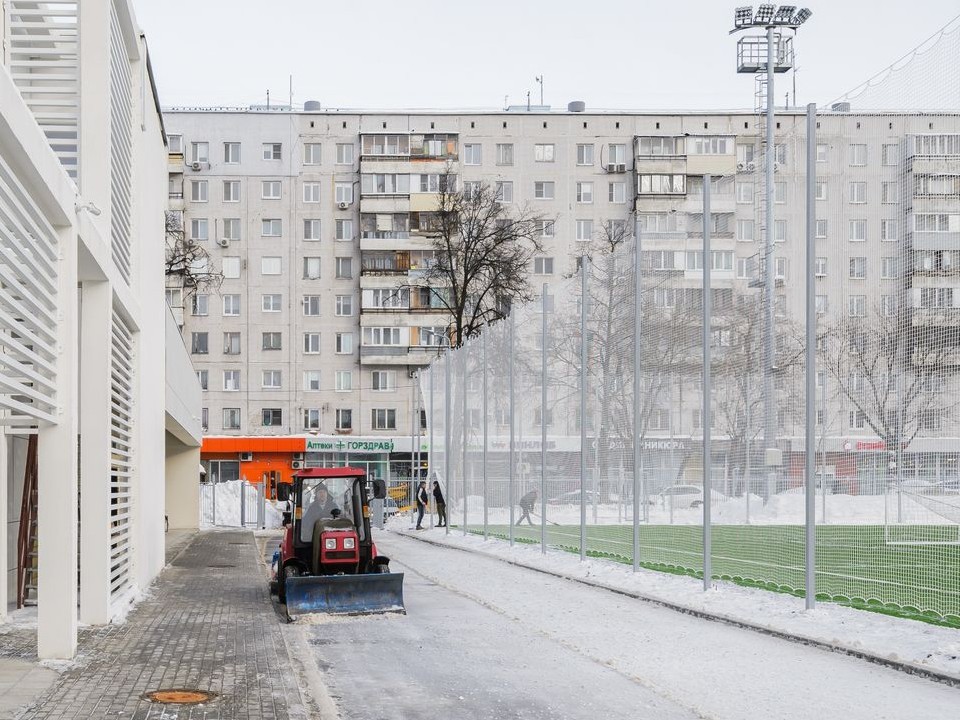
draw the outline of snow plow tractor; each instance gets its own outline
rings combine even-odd
[[[275,584],[279,600],[285,604],[291,621],[306,614],[363,614],[405,611],[402,590],[403,574],[389,572],[389,558],[378,554],[371,532],[368,484],[374,498],[383,499],[386,495],[385,482],[377,479],[368,482],[364,469],[346,467],[305,469],[295,475],[291,494],[292,510],[285,520],[285,534],[280,547]]]

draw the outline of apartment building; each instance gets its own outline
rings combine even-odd
[[[372,472],[387,475],[410,465],[410,449],[422,444],[412,374],[433,358],[444,341],[446,317],[420,279],[433,254],[425,233],[441,182],[489,183],[508,207],[528,206],[544,216],[541,253],[530,266],[532,285],[553,284],[576,270],[578,259],[611,223],[637,224],[643,241],[642,267],[664,272],[670,279],[649,301],[667,308],[700,294],[703,175],[712,174],[713,294],[722,307],[756,294],[762,278],[765,218],[762,119],[752,112],[590,112],[577,103],[564,110],[522,107],[490,112],[363,112],[327,110],[308,102],[305,109],[177,109],[165,113],[170,143],[170,205],[188,236],[203,244],[225,276],[220,291],[186,297],[181,287],[168,287],[168,303],[178,311],[204,393],[205,457],[222,477],[285,477],[298,462],[367,462]],[[952,272],[960,204],[944,187],[956,181],[960,117],[955,115],[853,114],[840,109],[817,116],[817,307],[824,319],[859,317],[870,305],[943,324],[945,307],[960,307],[960,281]],[[804,117],[796,110],[777,112],[774,228],[777,318],[804,318]],[[668,401],[652,432],[651,464],[677,463],[678,452],[695,451],[699,415],[689,404]],[[833,448],[877,441],[834,389]],[[576,413],[553,412],[548,429],[557,448],[580,441]],[[935,458],[958,433],[938,425],[920,433],[915,446]],[[795,449],[800,425],[796,418],[782,417],[778,431]],[[293,444],[276,452],[269,439],[280,436]],[[253,466],[256,446],[270,463]],[[238,437],[251,446],[237,459]],[[941,459],[955,468],[956,456]]]

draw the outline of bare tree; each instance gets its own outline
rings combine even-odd
[[[185,297],[200,292],[219,291],[223,280],[222,272],[216,269],[207,250],[193,239],[187,237],[183,227],[182,214],[168,211],[165,214],[165,240],[166,244],[165,271],[167,278],[178,278]]]
[[[490,184],[482,183],[472,186],[469,192],[456,190],[453,175],[441,176],[436,211],[420,214],[420,230],[430,237],[435,255],[434,261],[422,276],[424,283],[432,287],[433,301],[451,315],[451,345],[457,347],[476,335],[487,325],[504,318],[513,304],[533,299],[533,292],[528,279],[531,261],[543,249],[539,239],[545,218],[522,206],[511,213]]]

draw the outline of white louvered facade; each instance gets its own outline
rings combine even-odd
[[[136,383],[134,366],[135,340],[132,330],[119,314],[114,310],[111,329],[110,418],[111,457],[110,468],[110,583],[111,601],[122,600],[131,585],[131,574],[133,561],[131,519],[133,515],[133,478],[135,470],[134,400]]]
[[[110,123],[111,251],[113,260],[124,279],[130,283],[131,249],[130,236],[131,232],[132,138],[132,99],[130,63],[121,33],[116,3],[112,3],[110,23]]]

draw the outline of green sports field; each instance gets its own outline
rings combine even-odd
[[[885,542],[885,528],[881,525],[822,525],[817,527],[817,598],[926,621],[960,627],[960,544],[892,544]],[[713,525],[713,576],[745,585],[802,595],[804,584],[804,527],[797,525]],[[640,526],[640,565],[656,570],[702,577],[702,529],[698,526],[676,525]],[[587,554],[632,564],[632,526],[626,525],[587,526]],[[548,545],[579,554],[580,531],[577,525],[547,525]],[[898,537],[918,541],[957,538],[957,527],[918,526],[898,529]],[[540,526],[514,527],[514,537],[521,542],[540,542]],[[509,527],[490,525],[490,534],[507,539]],[[482,532],[482,528],[471,525],[470,532]]]

